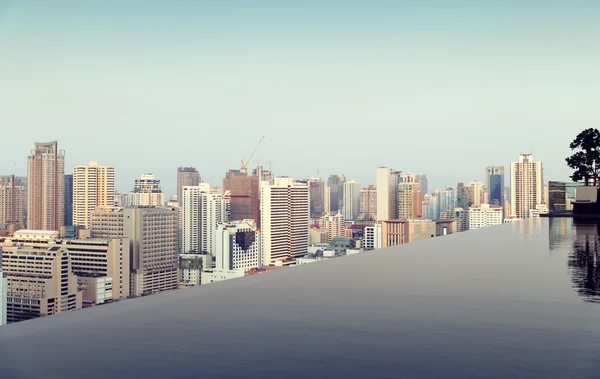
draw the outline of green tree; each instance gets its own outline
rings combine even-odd
[[[583,180],[586,186],[592,182],[597,185],[600,174],[600,131],[594,128],[590,128],[580,132],[570,145],[571,150],[579,150],[572,155],[566,158],[567,165],[575,171],[570,177],[575,183]]]

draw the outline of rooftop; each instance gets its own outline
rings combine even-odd
[[[386,377],[425,378],[592,378],[598,376],[600,337],[600,251],[597,222],[578,224],[568,218],[547,218],[522,221],[319,262],[122,302],[0,327],[0,366],[2,379],[40,377],[75,378],[143,378],[201,377],[298,378],[363,378]]]

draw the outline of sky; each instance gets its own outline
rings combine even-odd
[[[341,173],[366,185],[375,183],[375,169],[380,166],[427,174],[430,189],[473,180],[483,181],[485,165],[508,165],[525,152],[544,162],[545,180],[567,180],[570,173],[563,160],[570,152],[568,145],[578,132],[589,127],[600,128],[600,4],[596,1],[333,1],[101,1],[0,1],[0,150],[0,174],[26,174],[26,159],[35,142],[57,140],[66,153],[66,171],[92,160],[116,167],[117,189],[127,193],[141,173],[154,172],[167,194],[175,194],[177,166],[196,166],[204,182],[219,185],[227,169],[239,169],[241,159],[249,156],[261,136],[266,136],[249,166],[271,160],[274,174],[304,178]]]

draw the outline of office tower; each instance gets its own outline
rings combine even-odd
[[[342,209],[343,215],[346,220],[357,220],[360,210],[360,201],[361,187],[360,182],[355,180],[344,182],[343,189],[343,204]]]
[[[542,162],[534,161],[532,154],[521,154],[519,158],[519,162],[511,162],[510,182],[511,213],[511,217],[524,218],[528,218],[531,209],[535,209],[537,204],[543,204],[543,167]]]
[[[99,238],[130,238],[130,296],[139,296],[178,288],[178,275],[177,226],[178,220],[176,211],[168,208],[147,207],[125,208],[113,208],[98,208],[92,213],[90,229],[92,237]]]
[[[5,243],[2,247],[2,267],[7,280],[7,322],[10,323],[75,310],[82,309],[82,292],[78,291],[77,278],[72,272],[72,260],[66,247],[58,245],[21,245]],[[28,236],[22,236],[30,240],[35,239],[39,236],[58,232],[46,231],[27,231]]]
[[[469,187],[464,185],[464,183],[460,182],[457,183],[456,200],[456,207],[458,208],[467,209],[472,205],[471,202],[469,192]]]
[[[341,210],[343,202],[343,193],[345,178],[343,174],[333,174],[328,178],[329,196],[330,208],[325,213],[336,213]]]
[[[201,183],[197,186],[190,186],[183,187],[181,207],[182,229],[182,234],[181,253],[207,253],[214,254],[215,245],[214,240],[216,229],[218,224],[230,221],[231,213],[230,207],[231,205],[230,192],[228,191],[222,194],[211,190],[208,183]]]
[[[477,207],[484,203],[487,203],[487,196],[488,198],[487,188],[481,183],[476,181],[472,181],[468,183],[469,208],[472,206]]]
[[[416,182],[403,182],[398,184],[398,208],[397,219],[414,219],[422,217],[422,197],[420,189],[420,184]]]
[[[441,187],[436,190],[437,199],[438,205],[437,218],[439,218],[439,214],[442,212],[454,209],[455,205],[456,191],[451,187]]]
[[[423,197],[422,207],[423,213],[423,217],[429,219],[439,219],[439,211],[438,192],[430,194],[425,194]]]
[[[73,169],[73,225],[89,228],[91,213],[98,207],[113,207],[115,203],[115,168],[112,166],[101,166],[95,161],[91,161],[86,165],[75,166]]]
[[[374,185],[370,185],[361,190],[360,204],[360,209],[361,219],[368,219],[377,220],[377,190]]]
[[[262,256],[261,252],[262,246],[260,238],[260,232],[256,227],[254,220],[242,220],[218,224],[215,234],[215,256],[217,270],[241,270],[245,271],[262,266]]]
[[[60,226],[64,226],[64,150],[59,151],[57,141],[45,143],[35,143],[35,148],[28,157],[28,198],[27,225],[28,229],[41,230],[59,230]]]
[[[494,204],[502,206],[504,203],[504,166],[489,166],[485,168],[485,174],[486,186],[488,190],[488,198],[490,204]]]
[[[468,216],[469,230],[484,228],[489,226],[502,224],[503,220],[503,208],[500,206],[485,203],[478,207],[471,207],[468,211]]]
[[[73,174],[65,174],[64,177],[64,224],[69,226],[73,225]]]
[[[229,190],[231,219],[236,220],[253,219],[257,224],[260,229],[260,193],[259,188],[260,180],[259,176],[252,175],[250,176],[245,173],[238,170],[230,170],[223,179],[222,194]]]
[[[387,167],[379,167],[376,173],[377,205],[377,221],[389,220],[397,218],[397,190],[401,172]]]
[[[440,220],[456,220],[456,232],[461,232],[469,230],[469,215],[468,210],[465,210],[462,208],[457,207],[452,210],[445,211],[440,213]]]
[[[312,178],[307,182],[309,182],[310,192],[310,218],[313,219],[319,218],[325,214],[325,183],[321,179],[317,178]]]
[[[0,178],[0,224],[5,225],[13,231],[22,229],[24,225],[24,207],[25,191],[24,186],[18,185],[14,175]]]
[[[7,323],[6,315],[7,311],[7,279],[4,275],[0,266],[0,326]],[[3,251],[0,247],[0,253]]]
[[[184,186],[198,186],[201,181],[200,175],[197,170],[193,167],[177,167],[177,200],[181,206],[182,193]]]
[[[344,237],[346,229],[345,227],[344,216],[339,212],[334,214],[332,213],[325,215],[319,219],[319,228],[327,232],[328,240],[329,241],[336,237]]]
[[[306,255],[308,250],[310,218],[309,187],[307,183],[295,181],[291,178],[281,177],[275,178],[273,184],[262,182],[261,187],[261,233],[263,260],[263,265],[280,265],[293,263],[293,259]]]
[[[128,206],[133,207],[143,206],[148,207],[161,207],[165,206],[165,200],[164,193],[162,192],[160,180],[156,179],[153,174],[142,174],[140,179],[136,179],[133,191],[129,193],[127,201],[128,202]]]
[[[403,174],[403,182],[410,182],[419,183],[420,185],[422,197],[424,194],[428,193],[428,183],[426,175],[422,173],[407,173]]]
[[[365,227],[364,238],[363,237],[364,245],[364,250],[372,250],[382,248],[382,224],[380,223],[373,224],[375,225]]]

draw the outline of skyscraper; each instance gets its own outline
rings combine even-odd
[[[470,206],[478,207],[482,204],[488,202],[487,198],[488,198],[487,188],[481,183],[476,181],[472,181],[468,183],[469,205]]]
[[[64,225],[73,225],[73,174],[65,174],[64,179]]]
[[[73,225],[89,228],[91,213],[98,207],[113,207],[115,203],[115,168],[112,166],[101,166],[95,161],[91,161],[86,165],[75,166],[73,169],[73,200],[72,204],[73,208]]]
[[[455,196],[456,198],[455,190],[451,187],[443,187],[436,190],[438,205],[438,216],[435,218],[439,218],[439,213],[452,210],[455,206]]]
[[[329,194],[330,208],[326,211],[329,212],[336,213],[341,210],[343,201],[343,187],[345,180],[344,174],[332,174],[328,180]]]
[[[404,174],[403,175],[403,181],[406,182],[415,182],[420,184],[421,192],[422,196],[427,193],[428,193],[428,183],[426,175],[423,173],[406,173]]]
[[[142,174],[140,179],[136,179],[133,191],[128,194],[128,206],[144,206],[161,207],[165,205],[164,193],[162,191],[160,180],[156,179],[153,174]]]
[[[181,207],[181,203],[183,188],[185,186],[198,186],[201,181],[200,175],[197,170],[193,167],[177,167],[177,200]]]
[[[351,180],[344,183],[343,188],[343,205],[342,209],[343,215],[345,220],[355,220],[358,218],[360,211],[360,201],[361,187],[360,182],[355,180]]]
[[[420,189],[420,184],[416,182],[404,182],[398,184],[398,208],[397,219],[414,219],[421,218],[423,214],[422,211],[422,197]]]
[[[377,205],[377,221],[381,221],[395,219],[397,215],[397,191],[400,171],[385,167],[379,167],[376,172]]]
[[[274,183],[262,182],[261,187],[261,224],[263,261],[263,265],[283,265],[292,263],[295,258],[301,257],[307,254],[310,237],[310,218],[309,189],[308,183],[295,181],[291,178],[279,177],[274,179]]]
[[[17,185],[14,174],[0,179],[0,224],[8,225],[12,225],[12,230],[18,230],[23,228],[24,214],[24,203],[25,191],[23,186]]]
[[[521,154],[519,158],[519,162],[511,162],[510,182],[511,216],[521,218],[528,218],[531,209],[535,209],[536,205],[543,204],[543,167],[542,162],[534,161],[532,154]]]
[[[229,170],[223,180],[222,193],[229,191],[230,203],[231,220],[255,220],[258,228],[260,228],[260,195],[259,186],[261,171],[257,171],[257,175],[248,175],[244,172],[237,170]]]
[[[494,204],[502,206],[504,205],[504,166],[488,166],[485,170],[485,174],[486,186],[488,190],[488,199],[490,204]]]
[[[58,144],[56,140],[48,143],[35,143],[35,147],[28,158],[28,208],[27,225],[28,229],[43,230],[59,230],[60,226],[64,226],[64,150],[58,150]]]
[[[312,178],[308,181],[310,189],[310,217],[315,219],[320,217],[325,214],[325,183],[319,178]]]
[[[370,185],[361,190],[360,207],[360,217],[363,219],[368,219],[377,220],[377,190],[374,185]]]

